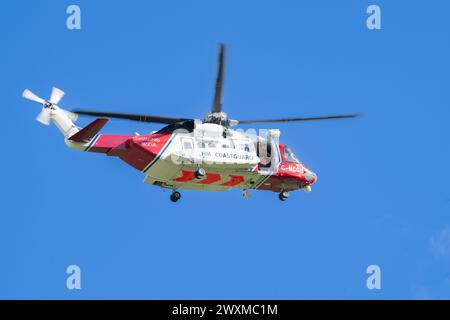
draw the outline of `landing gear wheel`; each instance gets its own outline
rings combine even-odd
[[[282,201],[286,201],[289,197],[289,193],[286,191],[282,191],[281,193],[280,191],[279,198]]]
[[[197,180],[198,179],[202,179],[206,174],[206,173],[205,169],[201,168],[198,168],[195,172],[194,174]]]
[[[170,200],[173,202],[177,202],[181,197],[181,195],[178,191],[174,191],[170,196]]]

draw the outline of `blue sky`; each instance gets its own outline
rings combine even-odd
[[[450,246],[449,137],[450,29],[448,25],[450,2],[444,1],[268,1],[14,1],[3,5],[0,16],[2,71],[0,75],[3,113],[2,132],[3,137],[0,230],[0,298],[119,298],[132,299],[203,298],[370,299],[450,298]],[[221,193],[183,192],[183,199],[175,205],[169,201],[169,192],[143,184],[143,175],[116,159],[96,154],[78,153],[67,148],[55,126],[45,127],[34,120],[40,108],[20,97],[25,87],[46,98],[54,84],[67,92],[60,105],[69,109],[77,107],[184,117],[202,117],[211,106],[216,66],[217,45],[221,40],[228,44],[224,107],[232,119],[319,115],[355,112],[364,114],[359,120],[272,125],[281,130],[281,142],[290,146],[319,177],[310,194],[295,192],[287,202],[280,202],[275,193],[255,192],[245,201],[238,190]],[[106,133],[146,133],[159,126],[112,120],[102,131]],[[73,263],[82,269],[82,290],[66,290],[66,268]],[[378,4],[382,11],[382,30],[371,31],[366,28],[367,5]],[[81,6],[82,30],[66,29],[66,9],[71,3]],[[366,289],[366,268],[373,263],[381,267],[382,290]],[[83,118],[77,124],[86,125],[91,119]]]

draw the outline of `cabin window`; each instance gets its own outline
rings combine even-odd
[[[225,148],[229,148],[233,149],[234,148],[234,144],[233,144],[232,140],[223,140],[221,143],[221,147],[227,149]]]
[[[206,148],[206,144],[203,142],[198,142],[198,145],[197,143],[198,148],[202,149]]]
[[[240,149],[246,152],[250,152],[250,148],[249,144],[241,144],[240,147]]]
[[[193,144],[191,139],[182,139],[182,145],[184,150],[192,150],[193,148]]]
[[[197,142],[197,146],[199,149],[212,148],[210,149],[219,148],[230,149],[234,149],[234,145],[232,141],[230,140],[219,140],[213,141],[209,140],[211,141],[199,141]]]
[[[247,152],[251,152],[253,149],[251,144],[246,141],[239,140],[235,140],[234,142],[235,146],[236,149]]]

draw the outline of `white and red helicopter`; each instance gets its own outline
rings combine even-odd
[[[229,119],[226,113],[222,111],[222,96],[225,46],[220,44],[219,63],[212,109],[203,120],[184,118],[78,110],[71,112],[61,109],[57,105],[65,94],[62,90],[53,87],[50,99],[46,101],[27,89],[23,93],[23,97],[42,104],[42,109],[36,120],[46,125],[53,122],[63,134],[67,145],[72,148],[81,151],[101,153],[118,158],[145,174],[145,183],[173,190],[170,197],[174,203],[181,198],[180,189],[223,191],[233,188],[242,189],[244,198],[249,197],[249,189],[266,190],[279,193],[279,199],[283,201],[288,199],[290,191],[302,189],[310,193],[311,185],[317,181],[317,175],[302,164],[289,147],[279,143],[280,130],[269,130],[262,136],[240,130],[234,130],[230,128],[239,124],[246,124],[352,118],[358,115],[352,114],[317,117],[238,121]],[[125,119],[144,122],[167,124],[161,130],[144,135],[98,134],[109,118]],[[73,123],[79,115],[100,117],[83,128],[78,127]]]

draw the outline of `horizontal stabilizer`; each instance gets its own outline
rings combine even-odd
[[[76,142],[85,143],[86,143],[92,140],[95,136],[103,127],[109,120],[108,118],[98,118],[69,138],[69,140]]]

